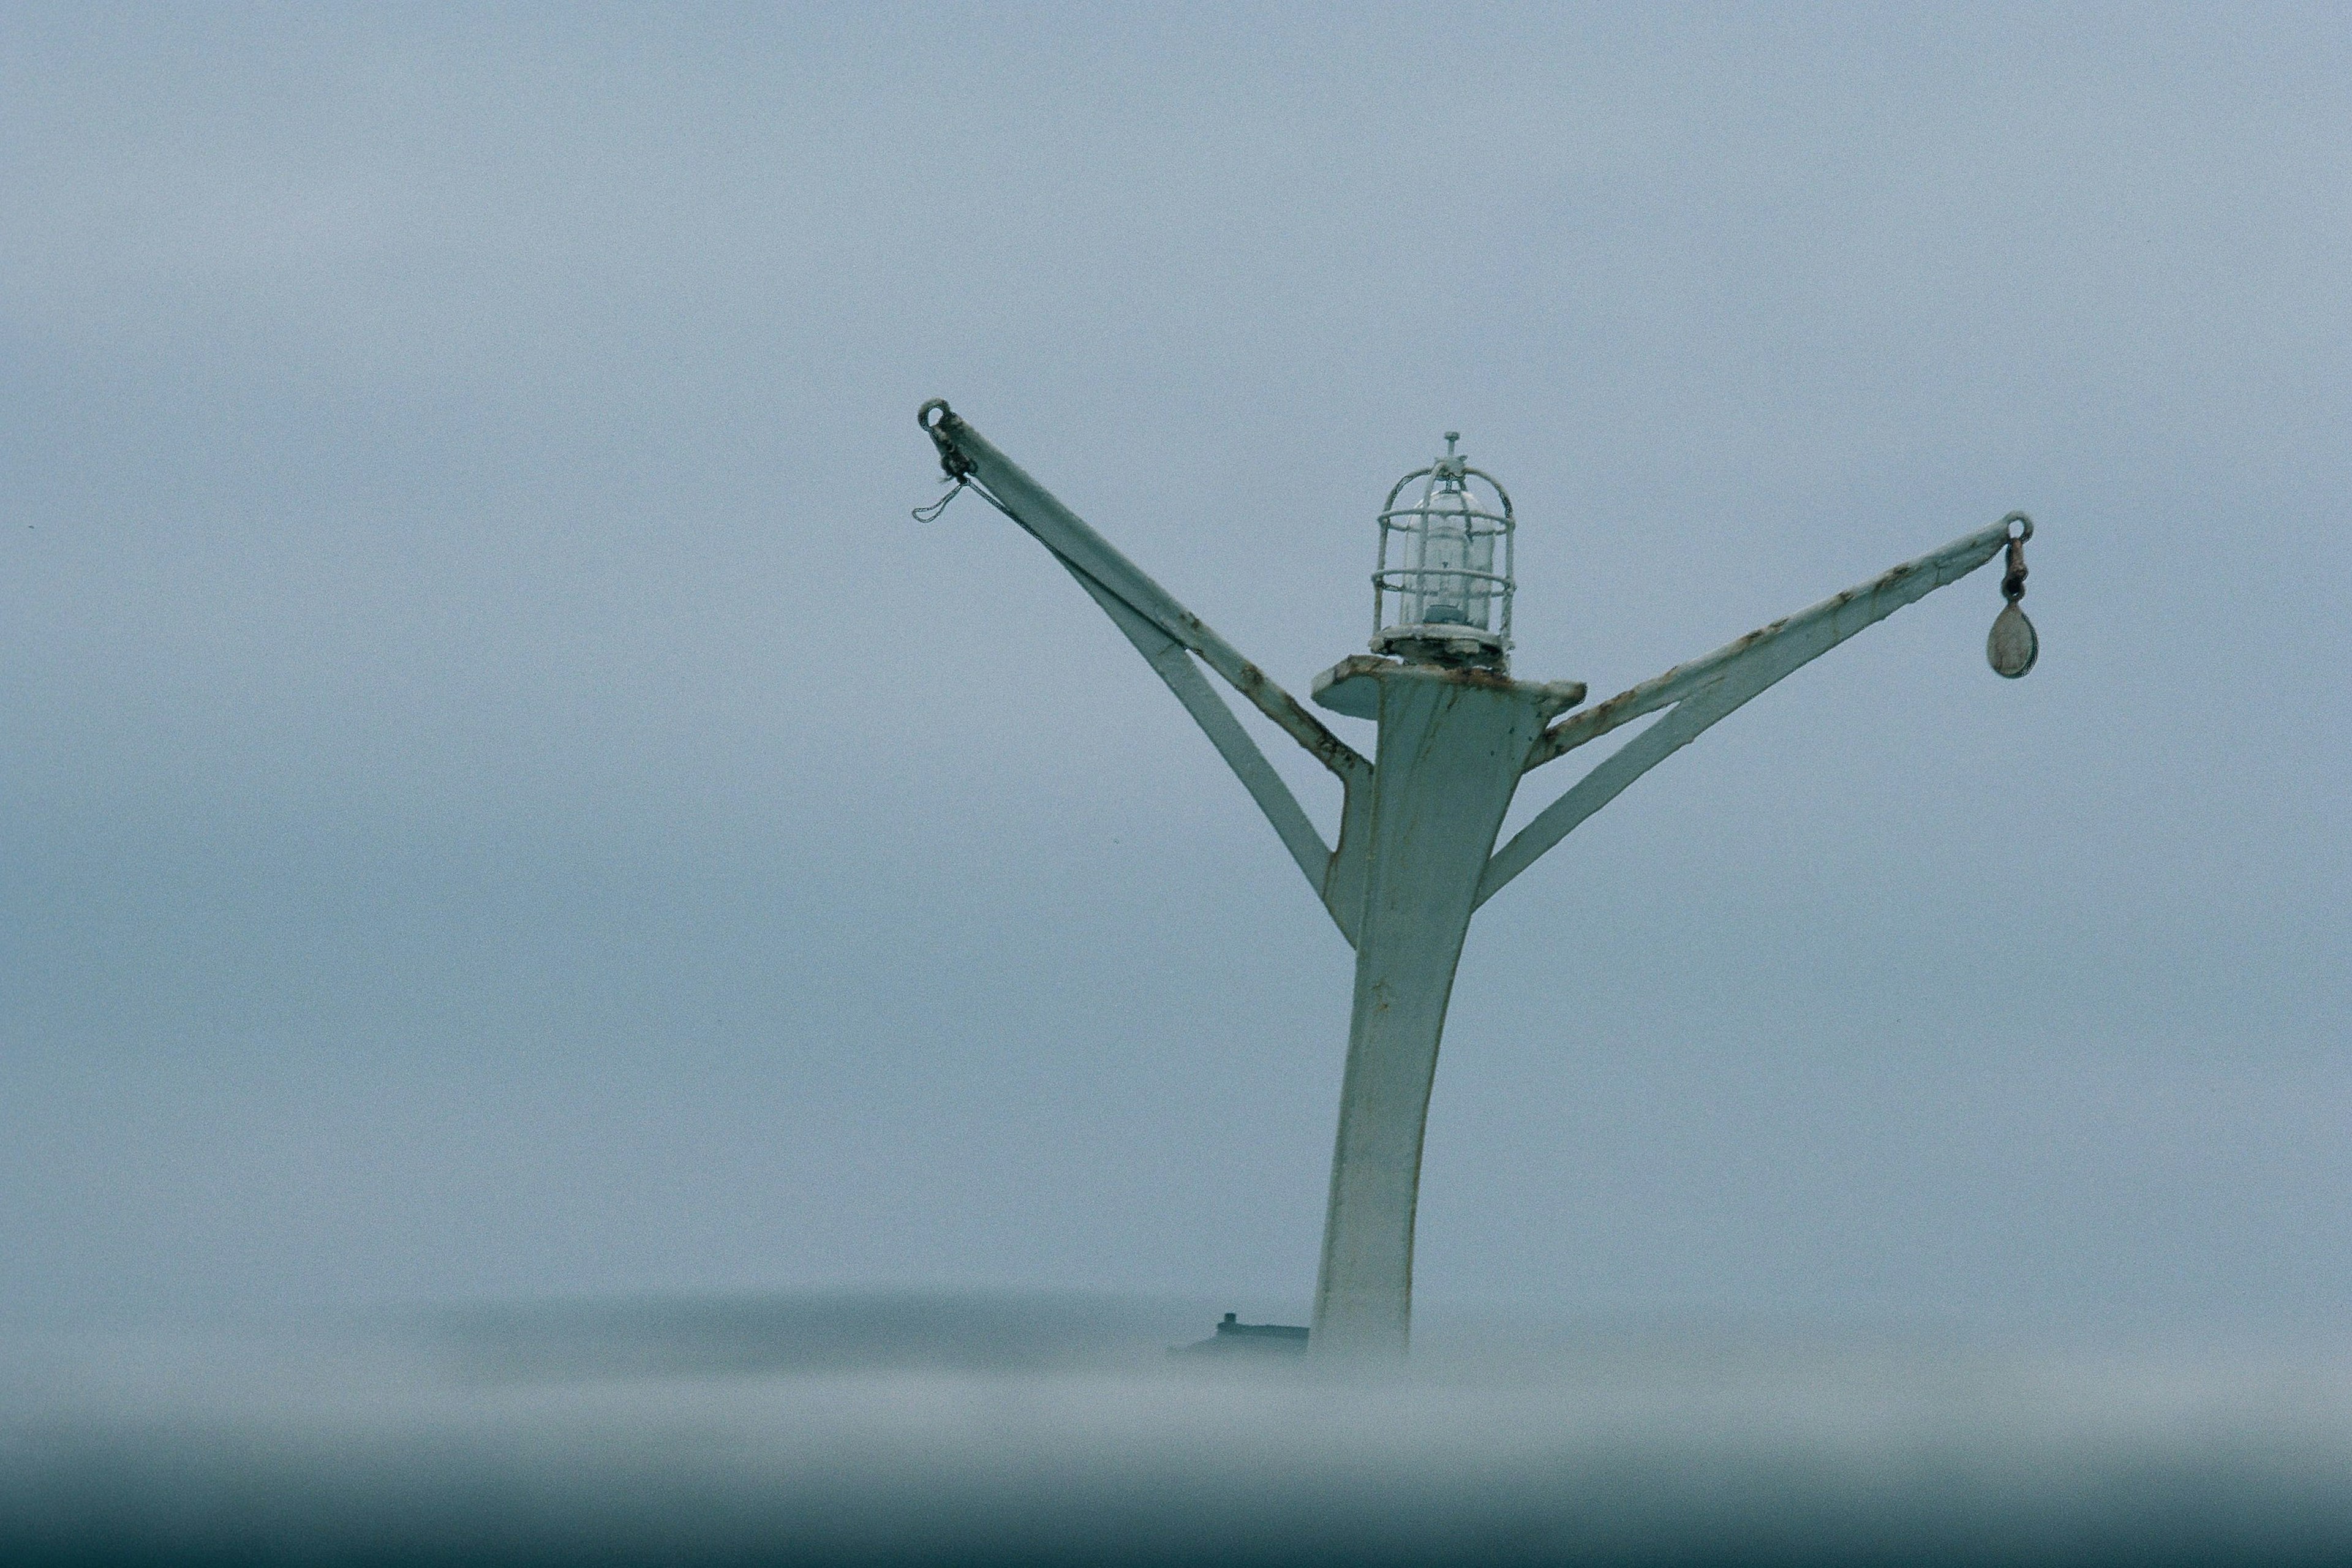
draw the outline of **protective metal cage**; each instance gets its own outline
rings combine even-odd
[[[1510,648],[1515,522],[1510,500],[1497,481],[1456,453],[1459,432],[1446,432],[1447,451],[1431,466],[1408,474],[1391,489],[1380,517],[1380,547],[1376,573],[1372,649],[1422,662],[1499,668]],[[1423,481],[1416,502],[1400,507],[1399,499],[1416,479]]]

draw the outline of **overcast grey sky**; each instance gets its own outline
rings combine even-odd
[[[1345,1030],[1349,955],[1236,784],[1099,613],[1024,535],[971,499],[919,525],[937,469],[913,412],[939,394],[1293,690],[1364,641],[1376,505],[1449,427],[1513,490],[1522,523],[1516,670],[1611,691],[2022,507],[2043,658],[2017,684],[1984,668],[1994,574],[1946,590],[1804,670],[1650,775],[1481,913],[1460,978],[1429,1132],[1417,1278],[1424,1302],[1522,1301],[1558,1313],[2268,1327],[2339,1321],[2352,1291],[2345,626],[2352,479],[2352,9],[2324,7],[810,9],[98,8],[0,11],[0,1312],[34,1317],[603,1292],[984,1284],[1197,1293],[1297,1321],[1311,1288]],[[1328,822],[1332,792],[1280,758]]]

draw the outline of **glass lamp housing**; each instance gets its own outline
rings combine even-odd
[[[1407,475],[1391,489],[1380,517],[1380,551],[1375,574],[1373,651],[1435,664],[1501,668],[1510,646],[1514,519],[1510,500],[1498,483],[1454,451],[1459,433],[1446,433],[1447,452],[1430,466]],[[1420,488],[1402,504],[1417,480]]]

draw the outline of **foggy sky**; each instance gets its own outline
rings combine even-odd
[[[1811,665],[1650,774],[1481,912],[1459,977],[1428,1135],[1416,1280],[1424,1301],[1518,1301],[1558,1314],[2257,1327],[2339,1321],[2352,1288],[2344,651],[2352,352],[2352,13],[2342,7],[1833,9],[184,9],[19,5],[0,16],[0,1313],[31,1319],[571,1294],[942,1285],[1181,1292],[1296,1322],[1310,1293],[1346,1027],[1349,953],[1246,798],[1140,660],[1039,548],[972,498],[920,524],[938,471],[913,413],[940,395],[1291,690],[1365,642],[1377,504],[1450,430],[1511,489],[1521,523],[1515,673],[1612,691],[2023,508],[2041,665],[2013,684],[1984,668],[1995,574],[1949,587]],[[1587,766],[1582,753],[1528,780],[1521,819]],[[1337,789],[1268,743],[1327,826]]]

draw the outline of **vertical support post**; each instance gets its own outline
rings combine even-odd
[[[1413,1232],[1426,1114],[1450,992],[1480,880],[1530,747],[1559,702],[1558,688],[1519,685],[1499,677],[1411,666],[1380,668],[1379,732],[1350,1031],[1310,1343],[1316,1356],[1389,1360],[1403,1354],[1409,1339]]]

